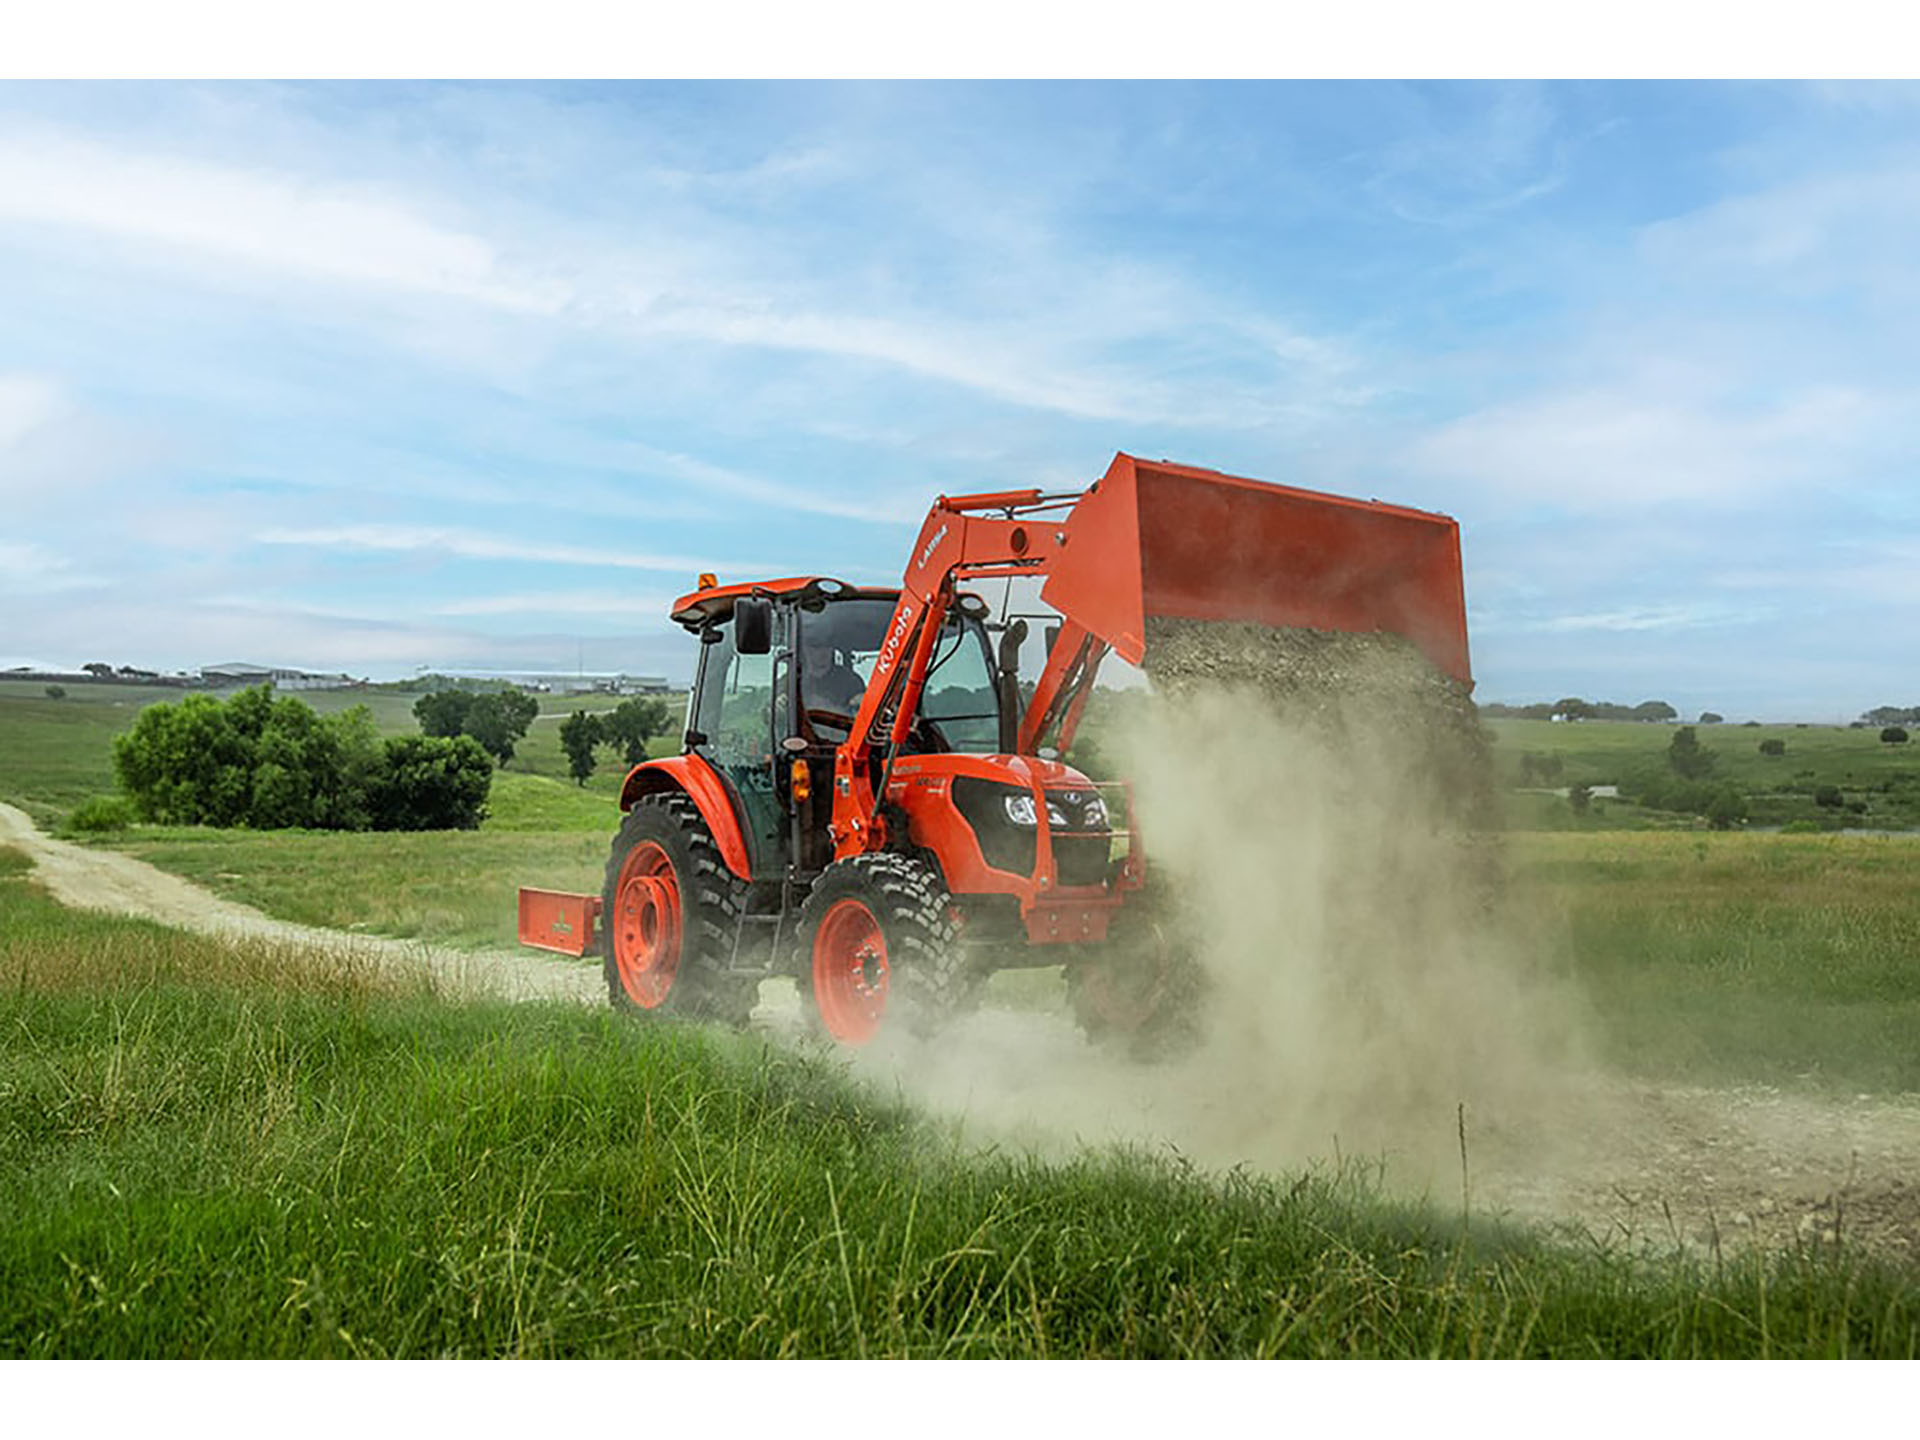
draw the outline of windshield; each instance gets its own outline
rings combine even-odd
[[[890,599],[847,598],[801,613],[799,644],[802,704],[816,733],[835,742],[847,736],[878,657],[895,605]],[[919,748],[994,754],[1000,749],[999,703],[986,633],[980,622],[950,612],[931,661],[914,734],[925,742]]]

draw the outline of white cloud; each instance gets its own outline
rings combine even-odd
[[[1737,613],[1693,604],[1676,604],[1664,606],[1636,607],[1607,611],[1546,617],[1525,627],[1549,633],[1596,631],[1626,632],[1683,628],[1734,623],[1755,618],[1752,612]]]
[[[823,237],[797,244],[792,216],[770,229],[702,209],[698,190],[622,229],[510,203],[489,187],[486,217],[438,192],[116,147],[53,129],[0,130],[0,221],[113,237],[158,258],[389,293],[463,302],[487,314],[624,337],[785,351],[862,362],[958,387],[1005,403],[1082,418],[1194,425],[1294,425],[1351,402],[1337,345],[1248,312],[1243,299],[1214,296],[1175,270],[1089,253],[1042,226],[1005,258],[967,251],[964,236],[904,232],[825,268],[804,263]],[[444,315],[432,325],[401,325],[391,338],[423,354],[501,366],[527,350]],[[904,267],[954,274],[957,288],[909,287],[889,279]],[[314,297],[273,290],[271,305],[313,305]],[[1122,359],[1114,352],[1152,341],[1153,360]],[[787,173],[830,168],[819,155]],[[449,187],[474,180],[456,170]]]
[[[334,550],[429,554],[466,559],[481,559],[678,572],[690,575],[718,566],[731,570],[755,570],[759,567],[736,562],[717,562],[709,558],[662,555],[502,538],[462,530],[424,526],[366,524],[334,527],[269,528],[252,537],[260,544],[309,547]]]
[[[1440,427],[1414,444],[1408,458],[1414,467],[1500,496],[1582,512],[1642,508],[1680,502],[1748,503],[1790,481],[1822,478],[1837,448],[1852,447],[1883,412],[1883,401],[1843,387],[1814,387],[1767,406],[1739,406],[1726,394],[1684,392],[1668,376],[1656,375],[1607,386],[1566,391],[1488,408]]]
[[[1713,294],[1731,288],[1763,286],[1771,302],[1798,296],[1853,292],[1909,303],[1920,297],[1911,259],[1920,243],[1920,169],[1905,154],[1890,161],[1874,157],[1731,197],[1644,229],[1639,240],[1640,254],[1686,292]]]
[[[33,542],[0,541],[0,594],[19,596],[39,596],[103,586],[107,582],[77,569],[69,559]]]
[[[66,408],[61,391],[49,381],[39,376],[15,373],[0,373],[0,451],[17,445],[61,415]]]
[[[494,595],[448,602],[432,607],[431,613],[443,616],[474,616],[522,614],[595,616],[633,620],[666,621],[675,596],[639,594],[607,590]],[[694,577],[689,576],[689,591]]]
[[[216,165],[159,154],[141,154],[54,134],[17,130],[0,134],[0,220],[90,230],[144,244],[174,247],[241,264],[320,278],[452,296],[511,311],[552,313],[566,302],[565,290],[507,270],[493,246],[479,236],[435,223],[398,198],[368,187]]]

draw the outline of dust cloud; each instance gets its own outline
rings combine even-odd
[[[1461,1106],[1473,1164],[1549,1170],[1562,1143],[1598,1118],[1576,995],[1508,901],[1492,819],[1486,743],[1465,692],[1397,638],[1157,621],[1150,632],[1147,667],[1155,695],[1101,744],[1132,778],[1162,924],[1197,958],[1205,976],[1198,1043],[1181,1055],[1146,1065],[1086,1041],[1033,974],[1000,976],[994,988],[1029,1008],[992,1003],[927,1044],[892,1026],[855,1061],[857,1069],[959,1120],[973,1140],[1058,1154],[1104,1142],[1173,1150],[1208,1168],[1295,1169],[1321,1161],[1359,1160],[1397,1191],[1459,1199]]]

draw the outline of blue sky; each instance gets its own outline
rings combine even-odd
[[[693,647],[664,614],[703,568],[734,578],[813,571],[881,584],[896,579],[918,519],[938,491],[1086,484],[1121,450],[1452,513],[1461,524],[1479,698],[1658,698],[1741,717],[1828,719],[1920,700],[1920,89],[1886,84],[1324,84],[4,84],[0,106],[0,665],[128,663],[174,669],[239,659],[390,676],[430,668],[687,670]]]

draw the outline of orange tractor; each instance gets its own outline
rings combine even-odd
[[[602,895],[520,891],[521,941],[575,955],[601,953],[614,1006],[744,1021],[766,976],[792,974],[827,1034],[848,1045],[870,1040],[890,1011],[924,1029],[966,1005],[994,969],[1063,964],[1077,1015],[1088,1031],[1140,1036],[1177,1018],[1185,988],[1179,958],[1145,901],[1146,868],[1127,786],[1098,783],[1063,761],[1106,653],[1143,664],[1151,618],[1403,634],[1442,672],[1469,681],[1458,528],[1445,516],[1274,485],[1122,454],[1086,492],[1006,491],[936,499],[897,590],[854,587],[823,576],[721,586],[708,575],[671,612],[701,643],[681,755],[637,764],[626,777]],[[997,615],[966,581],[1038,578],[1046,616]],[[1030,685],[1017,672],[1030,618],[1049,620],[1045,664]]]

